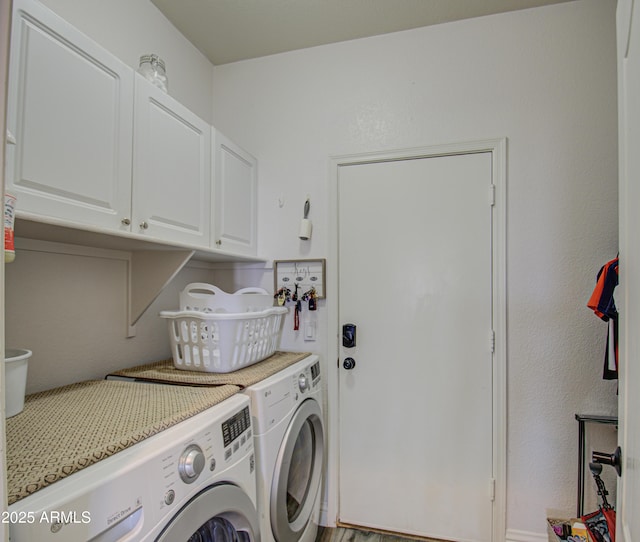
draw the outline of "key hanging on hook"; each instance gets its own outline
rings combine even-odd
[[[285,287],[281,287],[276,293],[274,296],[279,306],[283,306],[286,302],[290,300],[290,291],[289,289]]]
[[[302,308],[301,302],[299,299],[296,303],[295,307],[294,316],[294,330],[299,330],[299,321],[300,315]]]
[[[314,311],[317,309],[317,305],[316,301],[317,297],[316,293],[315,288],[310,289],[309,302],[309,309],[310,311]]]

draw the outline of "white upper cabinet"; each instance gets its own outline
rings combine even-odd
[[[255,158],[214,130],[211,126],[36,0],[14,0],[7,117],[8,140],[6,157],[7,191],[17,197],[16,216],[37,224],[56,225],[106,235],[194,248],[204,257],[250,260],[256,255],[256,224],[257,170]],[[113,238],[104,243],[113,246]]]
[[[17,209],[27,212],[111,229],[120,228],[121,219],[130,215],[131,188],[133,95],[133,70],[96,44],[41,4],[32,0],[14,0],[8,102],[7,127],[17,142],[7,146],[7,191],[18,197]]]
[[[136,73],[135,93],[134,154],[131,231],[172,242],[208,247],[210,238],[211,162],[211,126],[140,75]]]
[[[213,131],[215,152],[214,165],[214,214],[212,238],[219,249],[240,254],[253,255],[257,253],[257,159],[239,147],[219,132]]]

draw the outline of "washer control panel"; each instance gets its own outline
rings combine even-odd
[[[211,423],[201,416],[192,418],[182,423],[183,427],[190,424],[196,426],[190,436],[174,445],[158,456],[157,479],[162,481],[162,492],[158,501],[161,510],[180,505],[186,496],[202,485],[210,483],[211,477],[221,469],[225,469],[239,461],[244,461],[245,456],[253,456],[252,420],[248,398],[237,396],[243,400],[241,405],[229,410],[225,416],[215,420]]]
[[[255,495],[255,464],[253,440],[249,435],[252,431],[249,397],[238,393],[221,402],[153,434],[107,458],[78,471],[50,486],[11,505],[9,511],[17,517],[25,517],[34,511],[61,510],[79,521],[58,521],[50,514],[50,519],[25,523],[14,522],[9,526],[11,540],[15,542],[121,539],[157,540],[161,528],[198,493],[216,483],[231,481],[245,487],[248,495]],[[241,443],[237,451],[233,451],[236,443]],[[228,432],[230,436],[225,444],[224,437]],[[158,389],[150,386],[149,394]],[[230,458],[226,459],[227,450],[231,450]]]
[[[246,407],[233,416],[222,423],[222,431],[224,446],[226,447],[233,443],[237,439],[246,431],[250,428],[251,424],[251,415],[250,417],[249,407]]]

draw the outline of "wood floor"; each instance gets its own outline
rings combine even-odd
[[[374,532],[370,531],[340,527],[334,528],[319,527],[316,542],[414,542],[417,540],[424,542],[442,542],[431,539],[421,538],[417,539],[413,538],[407,538],[387,533]]]

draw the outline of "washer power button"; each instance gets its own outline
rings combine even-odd
[[[166,505],[170,505],[174,502],[175,498],[175,492],[174,490],[170,490],[166,492],[164,499],[164,501]]]

